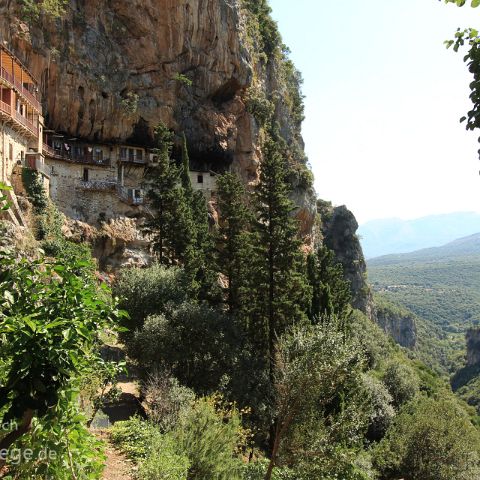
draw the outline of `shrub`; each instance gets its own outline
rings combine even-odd
[[[130,314],[130,319],[125,319],[124,326],[130,330],[130,335],[142,327],[145,320],[149,315],[165,313],[168,309],[185,301],[186,297],[184,285],[184,271],[179,268],[166,268],[157,264],[145,269],[129,269],[122,272],[114,286],[114,294],[121,298],[121,306]]]
[[[380,440],[385,434],[395,415],[395,411],[392,405],[393,399],[386,387],[381,381],[365,373],[362,377],[365,389],[372,409],[369,420],[368,438],[371,440]]]
[[[222,312],[202,304],[188,302],[183,304],[167,315],[157,315],[148,317],[143,328],[135,333],[134,338],[130,343],[129,353],[135,358],[142,367],[151,372],[157,367],[167,368],[183,384],[193,389],[197,392],[208,394],[218,389],[223,377],[231,372],[240,346],[236,333],[235,327],[231,319]]]
[[[145,399],[144,401],[149,419],[160,427],[161,431],[168,432],[174,428],[180,415],[191,405],[195,398],[194,392],[186,387],[181,386],[176,378],[169,376],[164,372],[159,371],[155,371],[148,379],[145,383],[143,390]]]
[[[151,454],[140,464],[137,476],[139,480],[187,480],[187,476],[190,465],[189,460],[187,456],[178,452],[178,447],[172,437],[168,435],[163,435],[155,438],[151,447]]]
[[[22,168],[22,181],[25,188],[28,196],[34,207],[36,213],[41,213],[47,209],[48,203],[48,198],[45,190],[41,181],[40,175],[37,171],[26,168]]]
[[[111,438],[114,444],[118,446],[131,459],[137,462],[142,460],[148,457],[152,451],[152,446],[161,436],[160,431],[152,424],[143,420],[138,417],[134,417],[126,421],[120,421],[115,423],[110,432]]]
[[[451,399],[435,399],[417,396],[418,400],[408,403],[397,417],[385,437],[374,451],[374,460],[384,479],[407,478],[411,480],[472,480],[480,477],[480,439],[478,431],[473,427],[467,414]]]
[[[383,380],[393,398],[394,405],[398,408],[413,398],[419,391],[419,383],[418,378],[414,370],[406,364],[393,361],[387,367],[383,376]]]
[[[236,480],[241,478],[242,463],[238,456],[240,449],[245,445],[245,433],[241,425],[241,418],[237,409],[232,406],[222,406],[218,397],[211,397],[198,399],[193,406],[181,417],[177,428],[173,434],[176,441],[181,449],[188,457],[191,463],[189,470],[188,478],[192,480],[200,480],[214,478],[218,480]]]

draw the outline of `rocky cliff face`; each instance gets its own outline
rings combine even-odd
[[[480,365],[480,329],[476,328],[468,329],[466,336],[467,344],[467,365],[468,367],[472,366],[476,366]]]
[[[392,308],[388,305],[378,304],[375,305],[376,319],[378,325],[400,345],[404,347],[412,349],[416,346],[417,334],[417,329],[414,315],[410,312],[402,310],[398,308]]]
[[[256,181],[261,160],[261,123],[248,104],[253,86],[272,107],[282,135],[290,149],[292,162],[304,169],[303,143],[300,133],[301,117],[294,112],[291,90],[285,78],[292,77],[296,83],[295,72],[280,52],[264,54],[258,19],[238,0],[70,0],[65,16],[58,19],[42,16],[34,21],[27,19],[20,0],[0,2],[0,38],[31,70],[39,80],[46,114],[46,123],[51,128],[75,137],[101,142],[123,142],[150,146],[153,141],[153,130],[161,122],[177,133],[185,132],[189,146],[191,162],[220,171],[229,166],[248,183]],[[315,217],[314,192],[310,186],[294,178],[294,197],[298,202],[298,215],[302,223],[302,231],[307,238],[311,232]]]
[[[353,307],[358,309],[365,313],[370,319],[375,320],[376,316],[371,292],[367,282],[366,269],[366,265],[360,243],[356,233],[358,228],[358,224],[352,212],[343,206],[333,208],[325,202],[320,202],[319,209],[322,215],[322,232],[324,239],[324,244],[330,249],[334,251],[337,259],[343,266],[345,278],[350,282],[353,301]]]

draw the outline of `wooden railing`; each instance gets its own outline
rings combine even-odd
[[[0,111],[4,113],[19,124],[27,129],[31,133],[37,138],[39,133],[37,126],[33,122],[22,115],[16,111],[12,111],[12,106],[0,100]]]
[[[19,93],[28,100],[35,109],[40,113],[42,112],[42,108],[40,103],[36,97],[27,89],[23,86],[20,80],[13,75],[9,73],[2,67],[0,70],[0,77],[6,81]]]
[[[84,153],[78,154],[73,152],[71,147],[69,151],[62,147],[60,149],[51,147],[51,146],[44,142],[43,145],[43,149],[44,155],[53,158],[73,163],[89,164],[93,165],[104,166],[108,167],[111,166],[111,158],[96,158],[92,151],[92,153]]]
[[[38,137],[38,128],[28,119],[20,114],[19,112],[15,111],[15,120],[20,123],[24,126],[32,133],[36,136]]]
[[[135,155],[132,156],[128,155],[121,155],[119,156],[119,160],[120,162],[131,163],[142,164],[146,164],[146,155],[139,156]]]
[[[0,100],[0,109],[5,113],[9,115],[11,115],[11,106],[8,104]]]

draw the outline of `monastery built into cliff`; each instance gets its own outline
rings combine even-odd
[[[156,159],[154,154],[145,147],[122,144],[100,144],[90,142],[48,129],[44,124],[38,81],[34,77],[16,56],[4,46],[0,46],[0,181],[15,188],[7,194],[13,206],[8,213],[11,220],[20,225],[25,223],[13,192],[21,188],[21,171],[25,168],[37,171],[49,196],[62,212],[73,219],[94,223],[117,216],[137,216],[141,214],[145,201],[145,193],[142,186],[145,168]],[[215,174],[207,170],[191,170],[190,175],[193,188],[204,191],[209,197],[215,189]]]

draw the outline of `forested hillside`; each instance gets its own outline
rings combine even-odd
[[[468,328],[480,324],[480,235],[473,235],[452,242],[444,246],[416,251],[408,254],[390,255],[369,260],[368,265],[369,279],[375,291],[404,306],[419,316],[418,324],[423,333],[419,335],[419,341],[425,343],[425,349],[447,372],[452,373],[463,366],[465,351],[465,333]]]

